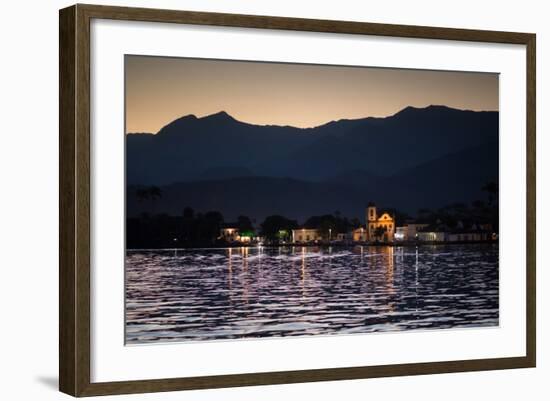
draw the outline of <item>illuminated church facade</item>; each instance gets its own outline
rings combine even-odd
[[[370,202],[366,210],[366,223],[368,234],[368,240],[370,241],[387,242],[385,243],[393,242],[395,230],[395,222],[393,217],[387,212],[381,212],[379,215],[375,204]]]

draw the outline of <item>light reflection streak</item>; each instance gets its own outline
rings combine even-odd
[[[259,249],[255,247],[227,249],[180,250],[176,259],[172,250],[127,252],[126,269],[126,335],[129,343],[239,338],[265,336],[289,336],[314,334],[365,333],[376,331],[449,327],[483,327],[499,325],[498,246],[458,246],[451,247],[405,247],[404,251],[382,246],[355,248],[333,247],[332,251],[324,247],[270,248]]]

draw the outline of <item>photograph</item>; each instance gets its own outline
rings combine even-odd
[[[126,54],[124,58],[125,144],[125,345],[381,333],[499,327],[499,73],[170,57]]]

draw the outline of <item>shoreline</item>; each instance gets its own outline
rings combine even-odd
[[[230,244],[223,246],[202,246],[190,247],[168,248],[129,248],[124,250],[127,252],[140,252],[169,251],[192,250],[213,250],[248,248],[274,249],[281,248],[351,248],[359,246],[368,247],[411,247],[434,246],[463,245],[498,244],[499,240],[489,240],[485,241],[461,241],[445,242],[441,241],[437,242],[410,242],[388,243],[358,243],[348,244],[336,243],[330,244],[326,243],[320,244],[294,244],[272,245],[257,245],[235,244]]]

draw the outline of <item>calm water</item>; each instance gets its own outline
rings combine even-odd
[[[498,245],[467,245],[402,247],[304,248],[300,247],[211,249],[168,251],[128,251],[126,261],[126,343],[139,343],[246,338],[250,337],[343,334],[420,329],[493,326],[498,325]]]

